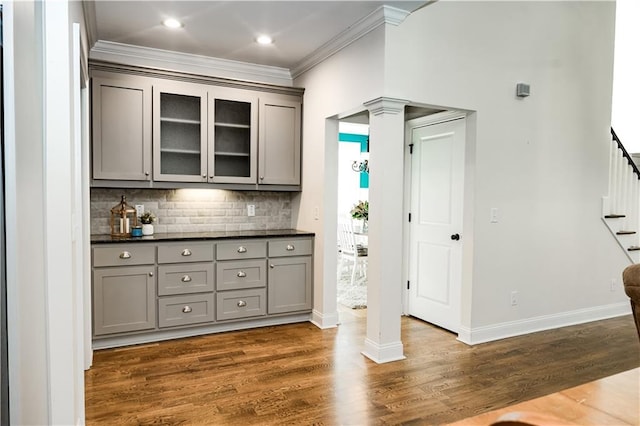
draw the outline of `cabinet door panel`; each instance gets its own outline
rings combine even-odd
[[[92,119],[93,131],[92,152],[93,179],[130,180],[149,180],[151,169],[151,143],[152,137],[151,128],[151,84],[149,80],[133,76],[123,76],[119,78],[93,77],[92,82]]]
[[[311,310],[312,305],[312,292],[311,257],[306,256],[302,257],[289,257],[285,258],[269,259],[268,288],[268,313],[271,314]]]
[[[207,164],[207,87],[201,85],[185,83],[165,83],[153,85],[153,148],[154,180],[161,181],[188,182],[206,182]]]
[[[93,301],[94,335],[96,336],[133,331],[154,329],[156,321],[155,282],[154,266],[122,267],[95,269],[93,273]]]
[[[300,141],[301,103],[278,99],[260,98],[259,164],[259,184],[300,185],[300,165],[301,145]]]
[[[208,181],[218,183],[256,183],[258,110],[257,96],[249,95],[240,90],[232,90],[218,89],[209,91],[209,114],[208,151],[209,155],[208,168]]]

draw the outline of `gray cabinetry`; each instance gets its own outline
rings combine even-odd
[[[93,327],[94,347],[102,348],[258,326],[279,324],[308,320],[312,305],[312,237],[304,235],[290,238],[256,238],[167,241],[146,241],[115,243],[96,243],[92,246],[93,290]]]
[[[180,242],[158,244],[158,322],[160,328],[212,322],[215,320],[214,291],[215,282],[213,256],[215,246],[210,242]]]
[[[116,75],[97,73],[92,80],[92,116],[93,130],[92,147],[92,173],[94,179],[147,181],[151,179],[151,149],[152,145],[151,104],[152,87],[150,79],[138,76]]]
[[[266,314],[266,263],[265,258],[267,250],[267,242],[263,240],[239,240],[216,244],[216,266],[217,272],[216,289],[217,319],[221,321],[226,320],[262,316]]]
[[[301,140],[300,136],[301,122],[301,102],[273,97],[261,97],[260,102],[259,145],[259,184],[288,185],[300,185]]]
[[[214,183],[239,183],[252,184],[256,183],[257,159],[258,100],[256,96],[241,90],[223,89],[209,90],[209,95],[208,169],[209,173],[208,181]]]
[[[157,181],[192,182],[207,182],[207,148],[206,144],[207,128],[207,91],[206,86],[184,83],[167,83],[155,84],[153,90],[153,145],[154,161],[153,177]]]
[[[156,303],[155,246],[142,244],[129,244],[93,248],[93,284],[92,288],[93,306],[93,327],[95,336],[154,329],[156,325]]]
[[[268,281],[268,314],[277,314],[308,310],[312,309],[312,248],[311,239],[284,239],[269,241],[269,262]]]

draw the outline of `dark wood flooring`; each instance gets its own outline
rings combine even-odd
[[[410,317],[402,318],[402,336],[407,360],[378,365],[361,355],[365,330],[364,311],[343,310],[341,314],[342,324],[336,329],[321,330],[309,323],[305,323],[218,334],[124,348],[95,351],[93,368],[86,372],[86,420],[88,425],[124,424],[219,425],[269,425],[274,424],[329,425],[444,424],[555,392],[640,366],[640,345],[631,315],[472,346],[456,341],[455,335]]]

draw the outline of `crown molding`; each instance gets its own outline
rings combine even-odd
[[[402,23],[411,12],[401,9],[386,5],[383,5],[348,28],[304,58],[291,69],[291,75],[294,79],[333,55],[382,25],[387,24],[397,26]]]
[[[95,4],[93,0],[86,0],[82,2],[82,8],[83,14],[87,37],[87,45],[92,47],[97,40],[97,28],[96,17]]]
[[[137,66],[204,75],[209,76],[244,80],[288,86],[292,86],[293,82],[290,71],[284,68],[260,65],[204,56],[131,45],[120,43],[98,40],[90,51],[89,59],[94,60]]]
[[[385,97],[381,97],[362,103],[373,115],[392,114],[398,114],[404,112],[404,107],[411,102],[410,101],[401,99]]]

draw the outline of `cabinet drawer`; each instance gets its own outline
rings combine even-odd
[[[158,296],[170,295],[203,292],[212,292],[214,289],[214,267],[211,261],[206,263],[195,263],[171,265],[158,265]]]
[[[228,260],[245,259],[266,257],[266,241],[233,241],[235,242],[218,243],[216,246],[216,260]]]
[[[275,240],[269,241],[268,252],[270,257],[298,256],[305,255],[311,255],[312,251],[312,240],[307,238],[303,239],[291,239]]]
[[[155,245],[139,244],[129,244],[127,245],[111,245],[107,246],[93,247],[93,267],[114,266],[141,265],[155,263]]]
[[[217,320],[224,320],[244,318],[258,316],[262,316],[266,314],[266,289],[252,289],[250,290],[244,290],[220,292],[216,294],[217,305],[216,314]]]
[[[183,243],[174,243],[162,244],[158,246],[158,263],[172,263],[195,262],[213,261],[213,243],[201,243],[185,242]]]
[[[207,294],[199,294],[184,296],[163,297],[158,300],[158,319],[160,328],[208,322],[214,321],[214,296],[212,292]]]
[[[218,262],[216,265],[216,287],[218,291],[223,290],[234,290],[261,287],[265,287],[266,283],[266,260],[261,259],[257,260],[229,261]]]

